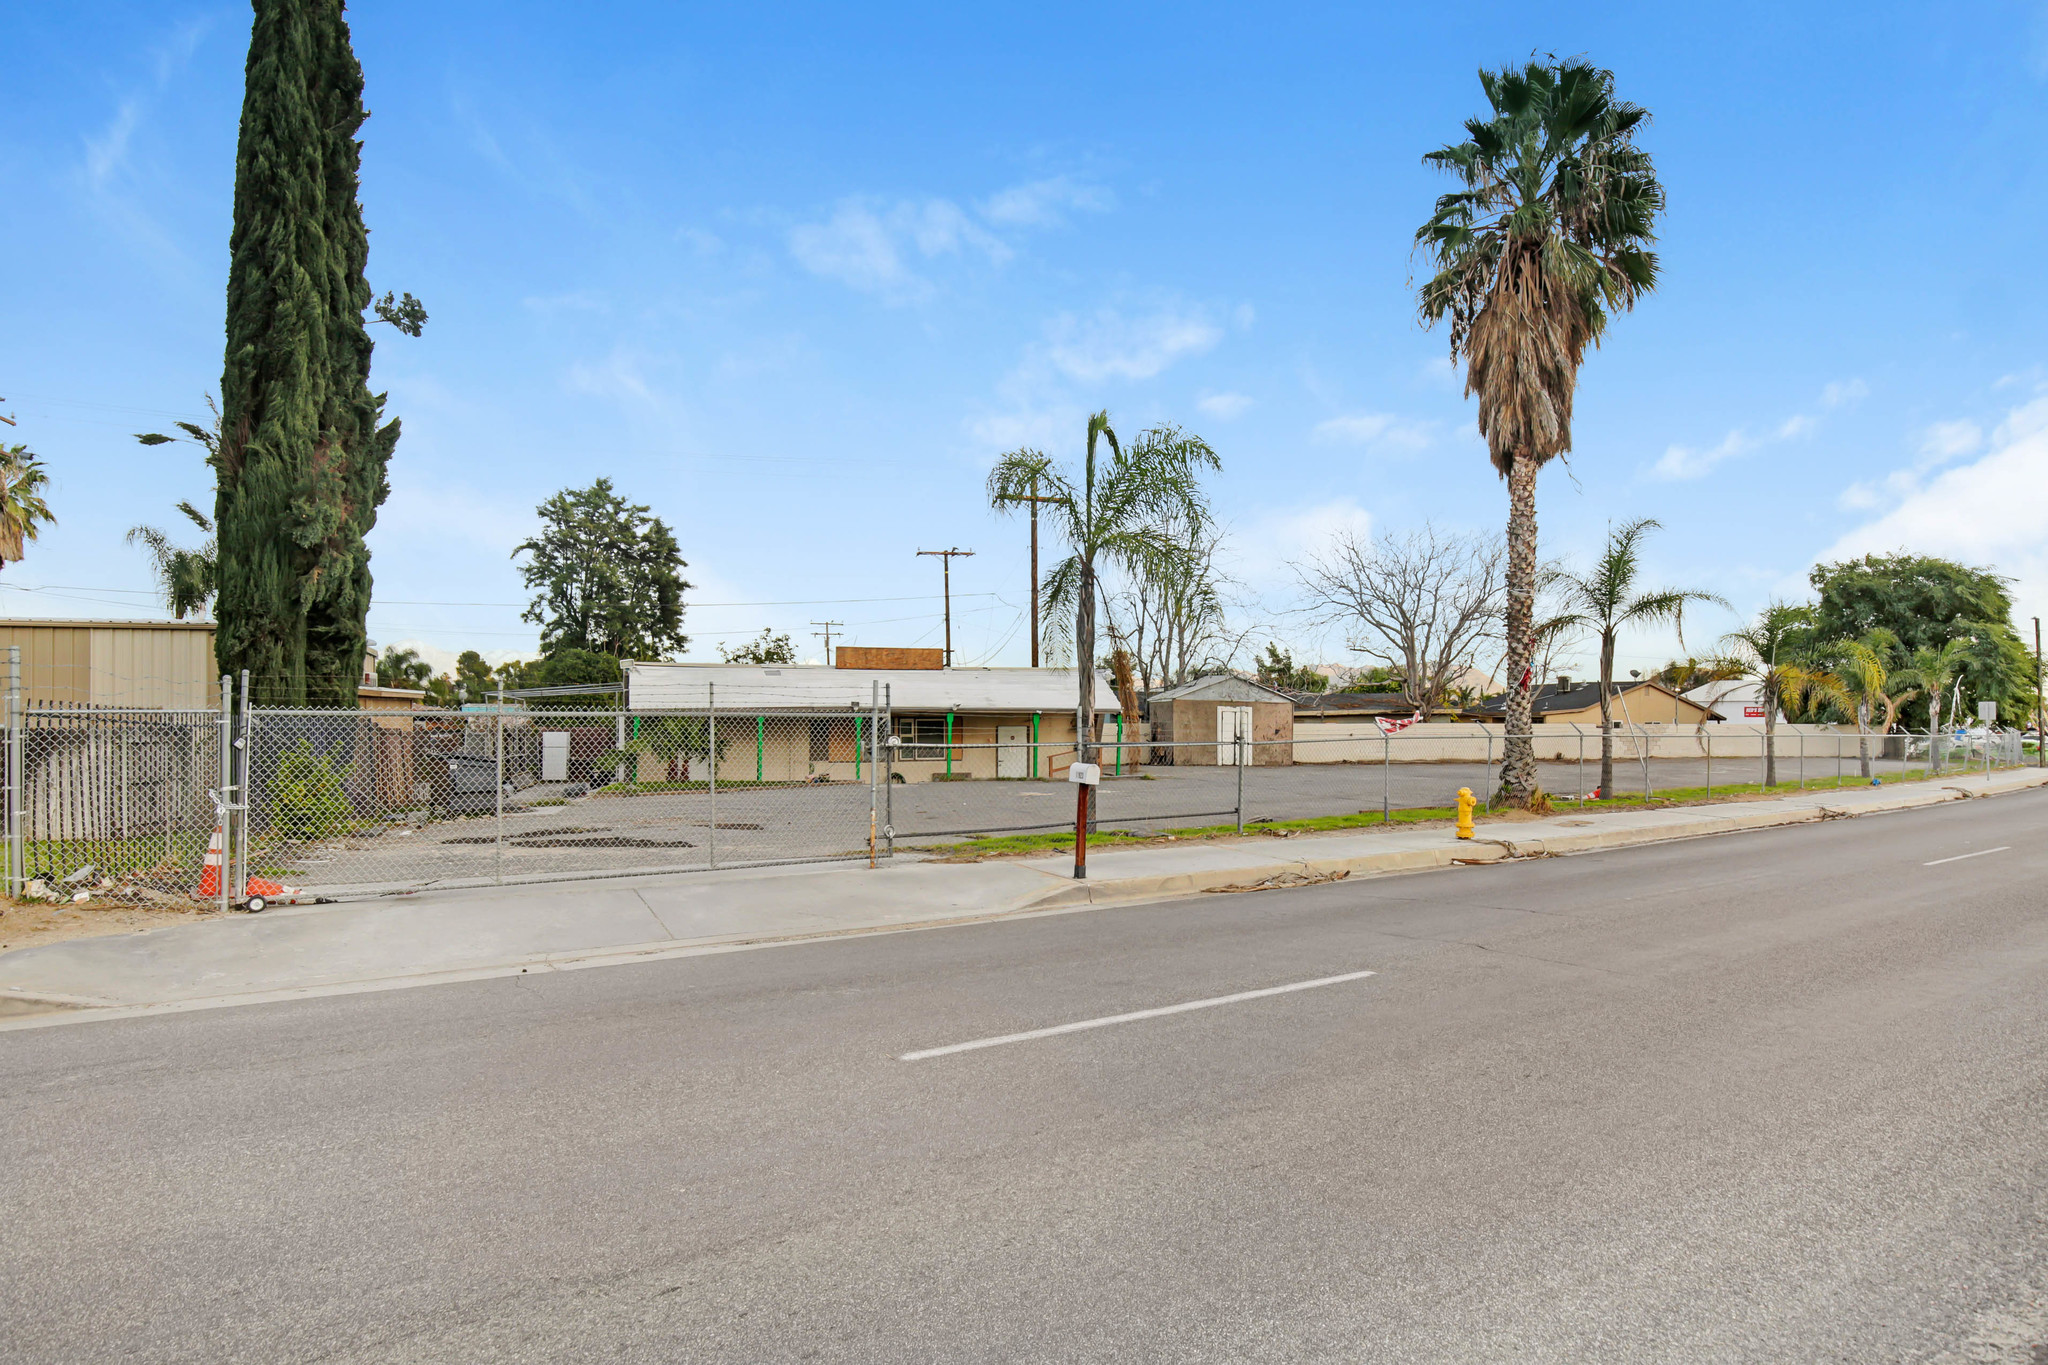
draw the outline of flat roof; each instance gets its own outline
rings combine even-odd
[[[709,695],[720,710],[761,711],[866,708],[878,687],[886,688],[891,708],[899,711],[1030,712],[1070,712],[1077,704],[1078,674],[1074,669],[968,668],[899,670],[847,669],[817,665],[756,666],[700,663],[630,663],[625,664],[629,702],[633,709],[686,710],[703,708]],[[1105,675],[1096,673],[1094,709],[1105,714],[1121,711],[1114,689]]]
[[[214,631],[217,627],[217,622],[166,619],[148,620],[104,618],[0,618],[0,628],[36,628],[40,627],[161,629]]]

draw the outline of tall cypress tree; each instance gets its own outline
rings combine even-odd
[[[273,704],[354,706],[372,584],[364,538],[388,492],[386,467],[399,435],[399,422],[382,423],[383,396],[369,392],[372,345],[362,316],[372,297],[366,278],[367,232],[357,199],[363,76],[352,49],[342,0],[256,0],[237,153],[222,400],[224,433],[216,459],[219,562],[216,651],[223,672],[249,669],[254,697]]]

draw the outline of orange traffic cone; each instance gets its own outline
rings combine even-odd
[[[223,830],[217,825],[204,858],[198,889],[195,894],[201,899],[217,899],[221,893],[221,885],[223,849]]]

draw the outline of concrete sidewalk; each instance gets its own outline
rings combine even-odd
[[[2048,772],[2029,769],[1956,779],[1656,811],[1566,814],[1530,821],[1482,823],[1477,840],[1459,842],[1447,826],[1403,827],[1102,851],[1091,855],[1088,882],[1071,880],[1071,855],[963,864],[903,861],[882,868],[829,864],[439,893],[380,902],[290,908],[128,935],[74,940],[0,955],[0,998],[125,1011],[134,1007],[236,1003],[590,966],[866,932],[879,932],[1161,899],[1262,882],[1396,873],[1517,857],[1583,852],[1926,806],[2048,785]],[[50,1022],[43,1016],[0,1022],[0,1029]]]

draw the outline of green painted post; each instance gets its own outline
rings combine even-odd
[[[1115,773],[1120,776],[1122,772],[1124,722],[1121,713],[1116,716],[1117,732],[1117,754],[1115,766]]]
[[[763,778],[763,761],[765,730],[765,716],[757,716],[757,744],[756,767],[756,781],[760,782]]]
[[[1031,728],[1031,743],[1029,776],[1035,780],[1038,776],[1038,769],[1040,722],[1042,714],[1034,712],[1032,717]]]
[[[949,776],[953,773],[952,763],[953,713],[949,711],[945,718],[945,765],[945,772]]]
[[[862,749],[865,734],[864,725],[865,717],[856,714],[855,780],[859,781],[861,777]]]

